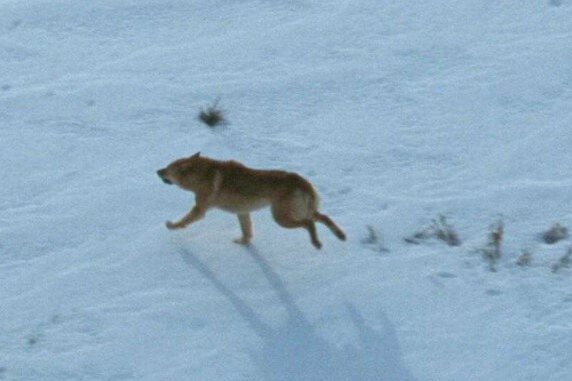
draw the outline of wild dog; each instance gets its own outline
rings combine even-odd
[[[203,218],[209,209],[216,208],[237,214],[243,236],[234,241],[240,244],[249,244],[253,234],[250,212],[269,206],[275,221],[281,226],[287,228],[305,228],[309,233],[312,244],[319,250],[322,245],[317,235],[315,221],[324,224],[341,240],[346,240],[345,233],[326,215],[318,211],[319,197],[313,186],[301,176],[295,173],[278,170],[267,170],[253,169],[235,161],[220,161],[201,156],[199,152],[190,157],[176,160],[164,168],[157,171],[158,176],[167,184],[174,184],[195,194],[195,204],[187,214],[176,222],[166,221],[167,229],[181,229]]]

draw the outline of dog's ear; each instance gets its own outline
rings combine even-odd
[[[200,156],[200,152],[199,152],[195,153],[195,154],[190,157],[192,158],[198,158]]]

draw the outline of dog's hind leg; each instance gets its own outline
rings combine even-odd
[[[306,218],[298,220],[291,217],[288,209],[284,210],[280,210],[280,209],[272,206],[272,214],[276,222],[281,226],[287,228],[296,228],[303,227],[309,232],[312,244],[319,250],[322,246],[322,245],[318,238],[316,228],[314,222],[310,219]]]
[[[344,241],[346,240],[346,236],[344,232],[335,224],[331,218],[324,214],[320,213],[316,210],[313,215],[313,219],[326,225],[340,240]]]
[[[244,214],[239,214],[238,217],[242,233],[242,237],[234,240],[235,243],[242,244],[246,245],[250,243],[250,239],[251,239],[253,235],[251,218],[249,213]]]

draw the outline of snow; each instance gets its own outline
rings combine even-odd
[[[0,156],[3,177],[0,198],[0,380],[540,380],[569,380],[572,373],[572,269],[550,270],[571,245],[568,239],[549,246],[539,238],[554,223],[572,227],[572,106],[572,4],[567,1],[393,1],[353,0],[241,1],[123,0],[88,2],[65,0],[0,1]],[[173,160],[200,151],[208,157],[238,160],[256,168],[280,168],[299,172],[313,182],[321,195],[322,209],[347,232],[348,242],[341,242],[320,225],[321,252],[314,249],[304,231],[281,229],[264,210],[253,215],[255,234],[251,247],[240,247],[231,241],[240,234],[236,216],[214,211],[184,231],[168,232],[163,222],[180,217],[193,203],[192,194],[163,184],[154,172]],[[450,247],[435,239],[411,246],[403,240],[428,225],[442,214],[461,236],[462,246]],[[490,271],[479,250],[486,246],[489,226],[502,218],[505,229],[497,272]],[[210,130],[196,119],[198,110],[218,98],[231,124]],[[524,248],[534,253],[529,267],[514,264]],[[365,243],[369,225],[384,242]]]

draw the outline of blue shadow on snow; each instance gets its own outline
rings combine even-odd
[[[263,340],[263,348],[252,355],[253,361],[262,379],[269,381],[351,381],[414,381],[414,378],[402,362],[399,344],[393,325],[382,312],[381,318],[385,330],[380,333],[367,326],[364,318],[351,303],[346,303],[347,312],[350,320],[357,333],[358,345],[341,348],[334,347],[320,337],[298,307],[289,293],[283,280],[253,246],[247,246],[248,252],[258,266],[277,295],[287,314],[286,323],[276,329],[265,323],[258,314],[235,293],[223,284],[212,271],[195,255],[186,249],[179,249],[183,259],[210,281],[220,294],[228,300],[251,328]]]

